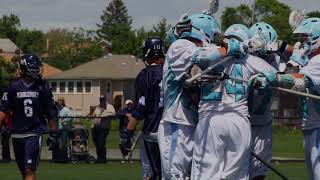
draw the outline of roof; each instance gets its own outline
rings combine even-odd
[[[64,80],[85,79],[107,79],[116,80],[131,79],[135,79],[138,74],[145,66],[143,62],[139,59],[134,56],[128,55],[107,55],[100,58],[81,65],[69,70],[60,73],[52,76],[46,77],[46,79],[60,79]]]
[[[43,63],[43,77],[46,78],[46,77],[55,75],[62,72],[63,71],[55,67],[49,65],[45,63]]]
[[[19,49],[11,40],[6,38],[7,39],[1,39],[0,37],[0,49],[2,49],[4,53],[5,52],[9,52],[13,53],[18,49]]]

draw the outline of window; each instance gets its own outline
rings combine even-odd
[[[57,91],[57,82],[53,81],[51,83],[51,88],[53,93],[56,93]]]
[[[75,82],[71,81],[69,82],[68,83],[68,93],[73,93],[74,91],[74,83]]]
[[[91,81],[86,81],[85,84],[85,92],[87,93],[91,93],[91,85],[92,87]]]
[[[83,91],[83,83],[80,81],[79,80],[76,84],[77,89],[77,93],[82,93]]]
[[[59,83],[60,93],[65,93],[66,91],[66,83],[63,81]]]

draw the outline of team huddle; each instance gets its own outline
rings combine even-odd
[[[316,95],[320,95],[320,18],[302,19],[292,32],[300,38],[293,46],[279,39],[276,31],[271,25],[264,22],[259,22],[249,27],[239,24],[231,25],[223,34],[215,18],[207,14],[194,14],[189,16],[185,14],[168,33],[169,48],[165,55],[163,41],[156,37],[148,37],[143,44],[143,59],[147,66],[139,75],[137,79],[137,102],[139,109],[129,118],[134,122],[145,118],[142,138],[144,143],[141,149],[141,158],[144,175],[144,179],[187,180],[225,180],[252,179],[257,180],[265,178],[268,170],[264,163],[270,163],[272,158],[272,115],[271,111],[272,97],[275,87],[285,88],[294,94],[301,92]],[[319,101],[311,98],[301,97],[303,103],[301,107],[301,114],[306,160],[309,171],[310,179],[320,179],[319,150],[318,134],[320,125],[317,109]],[[128,125],[128,130],[132,130],[134,126]]]
[[[141,138],[141,161],[143,172],[143,179],[184,180],[227,180],[264,179],[267,174],[267,167],[252,155],[253,153],[268,163],[272,160],[272,121],[271,104],[274,91],[272,87],[281,87],[298,92],[320,95],[320,18],[309,18],[302,20],[292,33],[299,35],[299,41],[292,46],[279,38],[275,29],[267,23],[260,22],[249,27],[239,24],[232,25],[223,33],[215,18],[205,13],[201,14],[184,15],[168,33],[169,49],[165,52],[164,41],[157,37],[149,37],[143,43],[142,48],[145,67],[136,78],[136,109],[128,115],[129,123],[126,129],[121,132],[121,148],[128,153],[131,149],[133,132],[139,122],[144,119]],[[45,119],[48,119],[53,133],[56,129],[55,122],[57,111],[54,105],[52,93],[47,82],[41,79],[41,61],[36,55],[22,55],[19,64],[21,76],[12,81],[3,96],[0,111],[0,123],[7,113],[13,112],[13,145],[17,163],[24,179],[35,179],[41,147],[41,135],[48,131]],[[305,157],[311,179],[320,179],[319,149],[320,115],[318,109],[320,101],[302,96],[301,117],[304,135]]]

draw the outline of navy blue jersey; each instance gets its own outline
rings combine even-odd
[[[151,65],[143,69],[139,74],[136,79],[136,103],[137,101],[136,110],[131,114],[136,118],[140,120],[144,119],[144,124],[142,128],[142,131],[147,134],[151,132],[157,132],[160,120],[161,121],[163,108],[159,107],[160,97],[160,90],[161,92],[160,84],[162,77],[163,65]]]
[[[2,104],[0,107],[0,111],[5,112],[6,114],[12,111],[13,113],[12,119],[13,131],[14,134],[41,134],[47,130],[47,123],[45,118],[50,120],[54,120],[57,116],[57,109],[54,103],[53,98],[52,92],[49,85],[46,81],[42,80],[36,81],[31,84],[26,84],[21,78],[17,78],[12,81],[7,89],[7,92],[4,94]]]

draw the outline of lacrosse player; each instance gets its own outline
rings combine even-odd
[[[194,139],[195,143],[193,152],[192,179],[196,180],[209,179],[249,179],[249,165],[251,130],[250,123],[248,117],[249,115],[247,103],[248,93],[248,85],[234,80],[221,78],[218,82],[214,83],[209,81],[201,83],[201,97],[199,107],[199,121],[196,130]],[[275,69],[265,61],[255,56],[243,54],[239,54],[215,69],[217,71],[227,75],[247,80],[252,76],[261,73],[261,76],[271,80],[275,78]],[[247,41],[251,36],[248,28],[242,25],[234,25],[226,30],[225,34],[226,38],[235,38],[240,41]]]
[[[252,142],[251,151],[258,155],[260,157],[267,162],[271,162],[272,158],[272,115],[271,111],[272,97],[272,89],[266,89],[264,90],[252,88],[249,91],[248,103],[250,115],[250,121],[252,129]],[[251,36],[260,35],[266,40],[266,47],[271,44],[278,41],[278,37],[277,33],[272,26],[263,22],[254,24],[250,29]],[[251,54],[258,56],[263,59],[278,71],[284,71],[285,64],[281,66],[280,59],[276,52],[267,51],[269,49],[265,48]],[[250,159],[250,179],[255,180],[260,180],[264,179],[267,174],[267,167],[263,165],[260,161],[251,156]]]
[[[44,80],[42,80],[42,63],[39,57],[31,54],[27,54],[20,57],[19,68],[21,76],[13,80],[8,87],[7,92],[3,96],[3,103],[0,108],[0,125],[1,122],[9,112],[13,112],[12,122],[13,128],[13,133],[12,135],[14,152],[17,163],[23,179],[26,180],[36,180],[36,172],[40,157],[42,138],[42,134],[47,131],[47,124],[46,119],[47,119],[52,129],[56,131],[56,126],[55,122],[57,117],[57,109],[54,103],[52,92],[48,83]]]
[[[303,62],[307,61],[306,65],[300,70],[299,74],[278,74],[278,78],[273,82],[267,80],[262,78],[257,78],[254,80],[256,84],[276,84],[283,87],[299,91],[305,91],[316,95],[320,95],[320,18],[309,18],[302,21],[300,25],[292,32],[300,36],[300,41],[296,43],[290,60],[297,62]],[[302,128],[304,135],[304,143],[306,163],[309,171],[310,179],[320,179],[320,165],[319,161],[320,143],[319,139],[320,137],[320,121],[319,123],[320,115],[319,113],[320,101],[309,98],[303,98],[302,111]]]
[[[210,44],[220,32],[220,27],[215,19],[211,16],[204,14],[194,14],[190,16],[185,15],[176,26],[176,29],[179,39],[173,42],[168,50],[164,67],[163,73],[164,107],[164,112],[163,117],[160,123],[158,136],[163,170],[163,179],[190,179],[193,149],[194,143],[194,134],[198,119],[198,107],[197,96],[199,96],[199,88],[196,86],[189,86],[184,83],[186,79],[190,77],[190,73],[191,69],[194,65],[205,66],[219,62],[224,56],[237,54],[241,49],[240,42],[235,39],[226,40],[226,47],[220,47]]]

